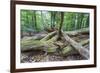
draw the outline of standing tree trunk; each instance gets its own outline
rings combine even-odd
[[[34,11],[34,16],[35,28],[37,31],[37,27],[36,16],[36,11]]]
[[[75,16],[75,26],[74,30],[76,30],[78,26],[78,13],[76,13]]]
[[[63,23],[64,17],[64,12],[61,12],[61,21],[59,26],[58,35],[58,39],[61,39],[62,33],[61,31]]]
[[[51,12],[51,29],[54,29],[55,25],[55,20],[56,12]]]
[[[80,13],[78,19],[78,29],[81,29],[83,17],[84,17],[84,14]]]
[[[89,14],[87,17],[86,23],[86,27],[89,27]]]
[[[44,18],[43,13],[41,10],[41,21],[43,26],[43,30],[45,27],[44,20],[43,16]]]

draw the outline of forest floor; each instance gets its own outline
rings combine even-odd
[[[40,62],[45,62],[58,61],[68,61],[73,60],[71,61],[76,60],[83,60],[87,59],[85,58],[81,55],[78,53],[72,53],[66,56],[67,55],[62,56],[64,55],[60,55],[62,54],[57,51],[52,53],[44,53],[46,52],[39,50],[41,51],[37,50],[33,50],[35,51],[21,52],[21,57],[20,55],[21,61],[21,63],[27,63]],[[70,36],[71,38],[72,39],[79,43],[81,41],[89,39],[89,35],[87,34],[81,34],[74,36]],[[88,49],[89,51],[89,42],[87,45],[86,43],[84,47]],[[27,36],[22,39],[26,39],[29,38],[28,39],[33,37],[34,36],[29,37],[31,36],[28,37],[28,36]],[[43,33],[38,33],[34,35],[42,35],[45,36],[45,34],[43,35]]]

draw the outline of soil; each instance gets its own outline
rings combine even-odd
[[[77,60],[82,60],[86,59],[79,54],[74,54],[67,56],[61,56],[61,55],[57,53],[52,53],[54,54],[48,53],[50,54],[45,55],[45,53],[40,51],[36,52],[37,51],[31,51],[33,52],[21,53],[21,63],[25,63],[29,62],[27,63],[38,62],[45,62],[58,61],[64,61]]]

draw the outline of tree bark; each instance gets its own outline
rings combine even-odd
[[[20,39],[23,39],[21,40],[29,39],[40,40],[46,36],[48,34],[37,34],[33,36],[26,36]]]
[[[81,55],[87,59],[89,59],[89,51],[85,48],[79,43],[78,43],[70,38],[69,36],[64,33],[63,34],[63,35],[66,41],[70,43],[72,47],[73,46],[80,54]]]
[[[61,35],[62,35],[61,31],[63,23],[64,16],[64,12],[61,12],[61,21],[59,26],[58,35],[58,39],[61,39]]]
[[[57,31],[53,31],[55,32],[52,32],[48,34],[47,33],[47,37],[46,35],[43,39],[40,40],[42,41],[46,41],[51,38],[55,35],[56,35]]]
[[[67,46],[63,48],[62,53],[63,56],[67,56],[71,54],[77,54],[79,52],[70,45],[67,45]],[[80,44],[84,46],[89,43],[89,39],[79,42]]]
[[[46,41],[42,40],[44,41],[41,41],[37,40],[39,41],[32,39],[25,39],[21,40],[21,50],[22,52],[26,51],[39,50],[45,51],[48,52],[55,52],[57,50],[55,49],[59,47],[55,45],[54,44],[54,43],[57,39],[57,35],[55,36],[50,39]]]

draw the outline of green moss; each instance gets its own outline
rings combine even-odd
[[[62,52],[63,54],[67,54],[71,52],[69,51],[72,51],[72,47],[68,45],[67,47],[63,48]]]
[[[47,49],[47,52],[56,52],[56,47],[51,47]]]

